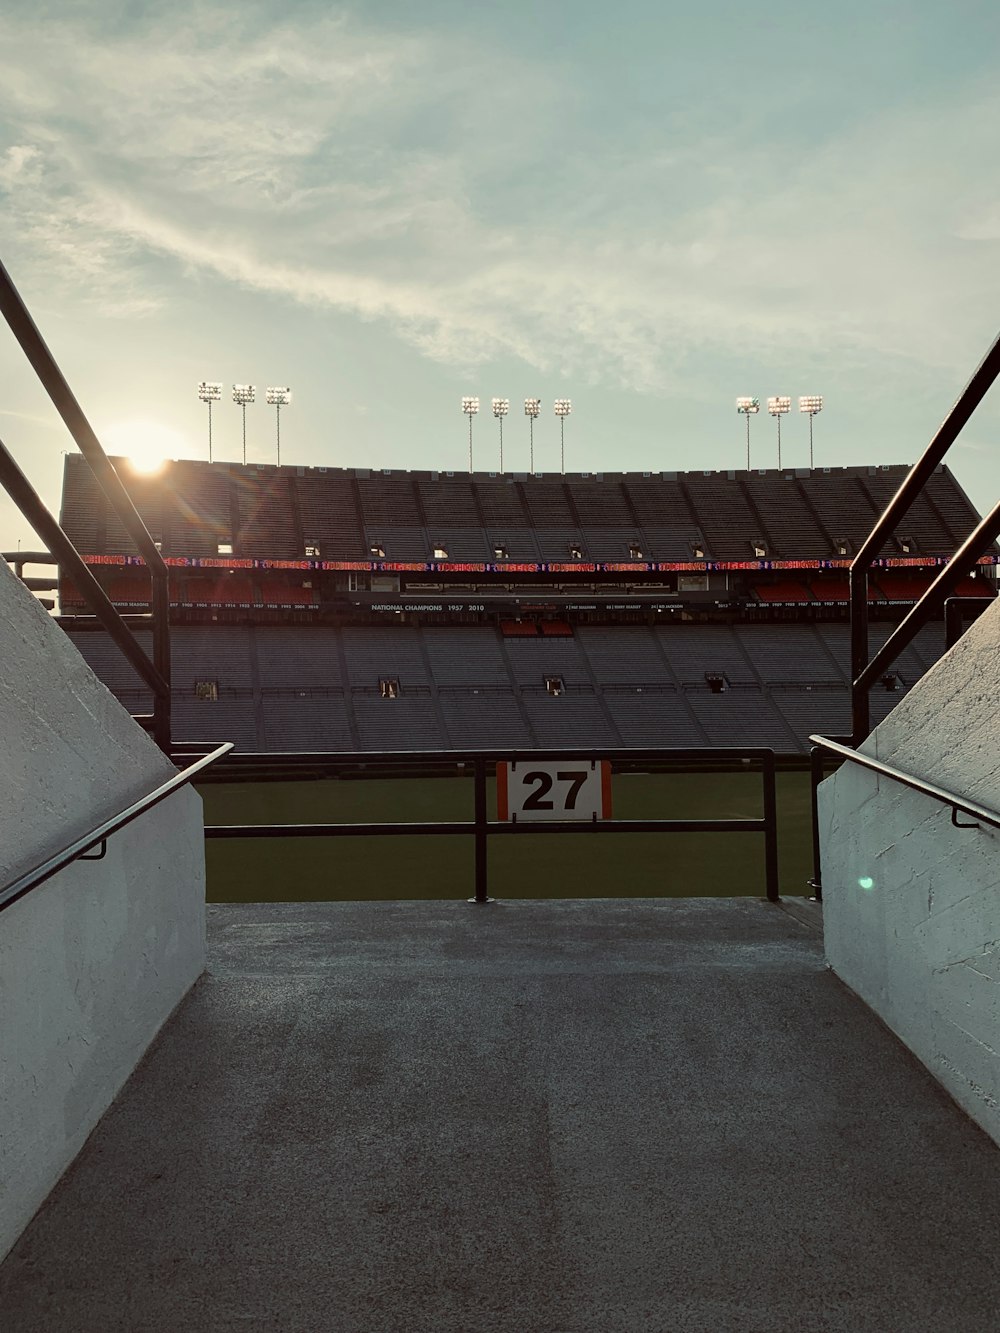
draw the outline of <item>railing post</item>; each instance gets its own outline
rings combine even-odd
[[[160,749],[169,756],[172,746],[171,658],[169,620],[169,585],[168,576],[152,570],[153,651],[153,662],[166,684],[166,690],[154,694],[153,709],[154,724],[153,737]]]
[[[762,769],[765,829],[765,871],[767,900],[777,902],[779,897],[778,840],[775,765],[775,758],[773,750],[769,750],[764,756]]]
[[[814,869],[812,878],[807,882],[813,888],[815,901],[822,902],[821,853],[818,820],[818,787],[823,778],[823,753],[819,746],[813,746],[810,751],[811,781],[811,801],[813,856]]]
[[[486,765],[486,759],[478,758],[474,761],[474,815],[475,827],[474,831],[475,849],[475,897],[468,899],[470,903],[484,904],[495,902],[488,895],[488,835]]]
[[[849,574],[850,598],[851,665],[851,701],[852,743],[856,746],[866,739],[870,731],[870,704],[868,686],[858,684],[869,662],[868,607],[868,566],[856,563],[851,566]]]

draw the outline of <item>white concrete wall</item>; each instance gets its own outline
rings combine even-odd
[[[876,1011],[996,1142],[1000,1143],[1000,830],[953,828],[950,808],[849,763],[819,787],[826,953],[832,969]],[[900,703],[861,748],[894,766],[1000,811],[1000,605],[995,603]]]
[[[0,914],[0,1258],[5,1254],[81,1147],[165,1020],[204,968],[204,838],[200,796],[187,787],[109,839],[105,860],[75,863]],[[0,886],[172,776],[176,771],[89,669],[68,638],[0,561]]]

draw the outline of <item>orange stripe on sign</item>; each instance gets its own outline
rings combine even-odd
[[[508,765],[504,763],[497,763],[496,770],[498,820],[503,821],[509,821],[508,798]]]
[[[609,761],[601,761],[602,818],[609,820],[612,816],[611,766]]]

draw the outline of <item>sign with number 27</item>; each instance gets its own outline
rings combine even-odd
[[[609,761],[569,759],[543,762],[527,761],[498,762],[496,767],[498,817],[500,821],[592,821],[611,818],[611,767]]]

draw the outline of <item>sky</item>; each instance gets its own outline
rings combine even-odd
[[[282,462],[318,466],[462,470],[469,466],[465,394],[482,402],[472,429],[477,470],[499,465],[492,396],[511,400],[504,436],[506,470],[528,470],[527,397],[541,397],[534,469],[559,470],[558,397],[573,401],[565,432],[568,471],[742,468],[746,438],[735,397],[823,394],[825,410],[813,422],[817,466],[914,462],[997,334],[1000,299],[1000,7],[991,0],[850,0],[789,3],[515,0],[488,7],[449,0],[369,0],[364,5],[258,0],[237,4],[41,3],[7,0],[0,14],[0,256],[108,452],[207,458],[207,410],[196,395],[202,379],[225,384],[212,420],[215,459],[242,458],[241,413],[229,398],[232,383],[255,383],[259,402],[247,409],[247,461],[275,461],[275,417],[263,402],[266,385],[291,386],[281,423]],[[63,453],[75,447],[4,324],[0,329],[0,436],[54,512],[58,510]],[[952,469],[981,512],[1000,498],[1000,391],[994,388],[948,457]],[[0,492],[0,550],[38,546],[28,525]],[[776,465],[776,425],[763,408],[750,427],[754,467]],[[783,463],[808,464],[808,420],[793,410],[782,429]]]

